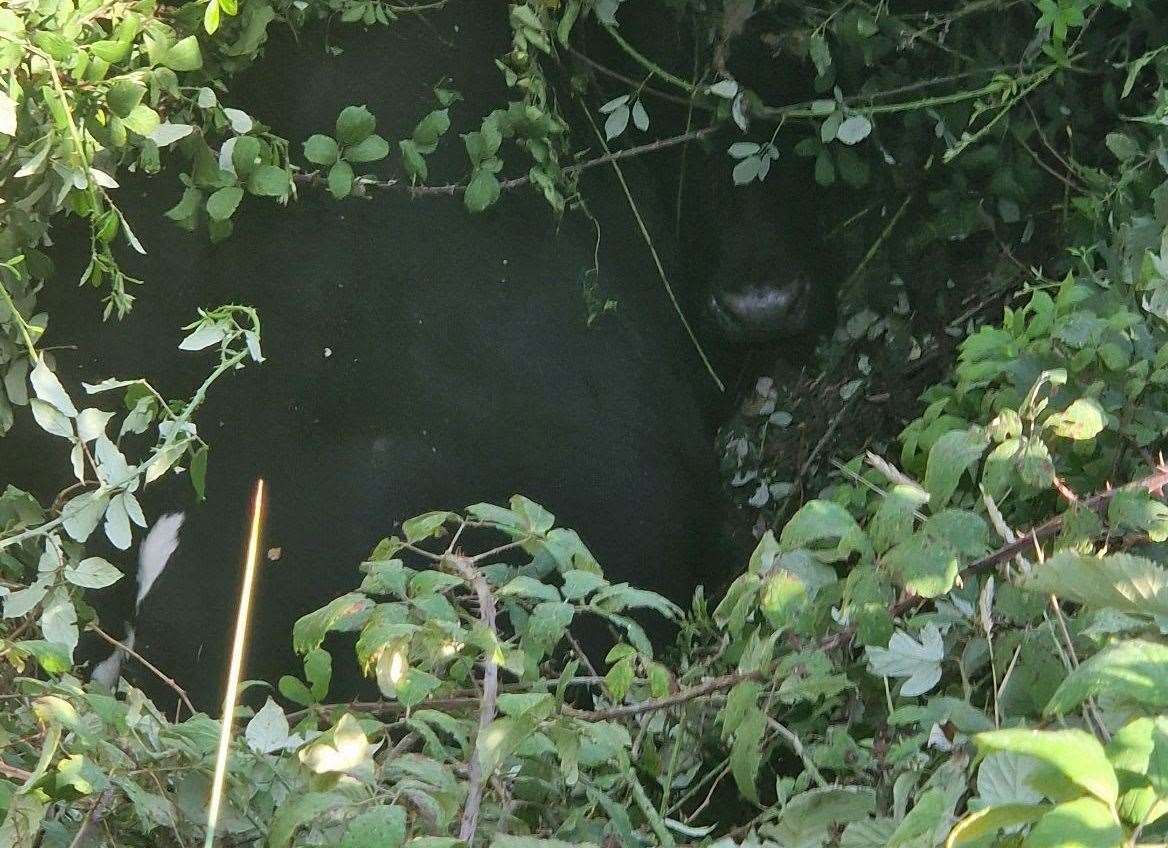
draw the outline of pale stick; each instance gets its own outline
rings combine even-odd
[[[207,820],[204,848],[212,848],[221,805],[231,740],[233,719],[248,632],[249,617],[258,558],[259,541],[263,507],[263,479],[258,479],[256,485],[252,509],[252,517],[239,602],[228,676],[221,717],[221,727]]]

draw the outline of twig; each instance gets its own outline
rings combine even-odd
[[[639,82],[596,61],[568,44],[565,48],[573,57],[597,71],[640,91],[683,106],[688,106],[692,103],[692,99],[659,90],[647,85],[643,85]]]
[[[1031,529],[1017,534],[1015,539],[960,570],[959,575],[963,578],[1013,558],[1032,546],[1036,547],[1043,541],[1057,534],[1062,528],[1066,520],[1066,513],[1062,513]],[[1168,465],[1161,458],[1154,472],[1139,480],[1118,489],[1109,489],[1078,502],[1083,507],[1097,512],[1121,491],[1143,489],[1154,495],[1159,495],[1168,483]],[[856,624],[850,624],[840,630],[822,639],[817,646],[819,650],[827,651],[848,645],[856,633]],[[890,607],[889,612],[894,618],[920,604],[923,599],[906,592]]]
[[[566,716],[580,720],[592,722],[606,721],[611,719],[638,715],[642,713],[666,709],[730,688],[743,681],[764,679],[759,673],[733,673],[710,679],[692,687],[659,699],[651,699],[640,703],[624,705],[593,711],[580,710],[565,706],[561,710]]]
[[[809,471],[812,464],[830,439],[839,425],[850,409],[854,401],[860,394],[858,389],[848,400],[834,416],[822,436],[802,464],[795,479],[797,483],[801,483]]]
[[[904,198],[901,204],[885,226],[877,238],[871,245],[861,260],[849,275],[841,287],[838,297],[844,300],[849,299],[854,296],[854,288],[866,268],[878,253],[906,212],[914,198],[914,192],[909,192]],[[930,158],[924,169],[925,172],[929,171],[934,160]]]
[[[326,714],[336,711],[361,711],[377,715],[391,713],[395,714],[405,712],[406,708],[402,703],[394,701],[352,701],[341,703],[316,705],[287,713],[285,718],[293,724],[314,712]],[[478,690],[460,689],[443,698],[427,699],[418,704],[418,708],[443,710],[477,706],[482,699]],[[604,678],[598,675],[573,677],[567,681],[567,686],[598,686],[604,684]],[[500,685],[497,691],[527,693],[531,691],[531,685],[522,683]]]
[[[605,25],[604,28],[618,45],[632,58],[640,64],[650,73],[667,82],[692,96],[700,93],[698,87],[674,75],[642,54],[620,35],[617,29],[610,25]]]
[[[570,630],[566,630],[565,635],[571,646],[591,676],[601,682],[605,679],[600,676],[587,654]]]
[[[197,711],[188,696],[185,690],[153,664],[124,643],[112,637],[95,624],[91,624],[88,629],[95,633],[112,646],[136,660],[149,670],[160,680],[177,694],[185,707],[190,711],[191,715],[195,715]]]
[[[645,223],[637,207],[628,184],[616,160],[612,160],[612,165],[642,237],[652,259],[660,280],[684,329],[706,370],[720,393],[725,393],[725,384],[719,376],[679,303]],[[590,112],[585,109],[585,117],[601,145],[608,151],[606,142]]]
[[[467,798],[462,814],[459,837],[467,846],[472,846],[480,812],[484,777],[481,760],[478,753],[478,743],[494,720],[498,687],[498,669],[492,651],[486,651],[483,660],[483,678],[478,731],[472,745],[468,768],[468,779]],[[459,555],[451,555],[443,559],[443,563],[473,587],[478,597],[480,620],[487,632],[496,633],[496,605],[488,584],[470,559]]]
[[[1062,528],[1066,520],[1066,513],[1061,513],[1026,532],[1020,533],[1015,541],[1004,545],[991,553],[975,561],[961,571],[962,576],[986,569],[1008,560],[1021,553],[1034,543],[1043,541],[1057,534]],[[1153,473],[1138,481],[1117,489],[1108,489],[1080,501],[1080,506],[1097,512],[1120,492],[1125,490],[1142,489],[1154,494],[1168,484],[1168,466],[1161,462]]]
[[[664,822],[663,818],[653,806],[638,778],[631,767],[626,762],[625,767],[626,775],[634,800],[651,827],[661,846],[674,846],[675,842]]]
[[[824,788],[830,785],[819,771],[814,762],[806,753],[801,741],[795,733],[773,718],[767,715],[767,723],[776,733],[784,738],[792,749],[802,761],[808,773],[819,787]]]
[[[100,823],[114,796],[114,787],[109,785],[96,800],[70,843],[68,848],[77,848],[85,844],[90,833],[95,826]]]
[[[718,126],[709,126],[700,129],[607,153],[598,157],[564,167],[562,173],[566,176],[582,172],[598,166],[645,154],[657,152],[711,136],[723,129]],[[413,198],[426,197],[452,197],[465,194],[468,183],[455,183],[432,186],[413,186],[396,179],[380,180],[370,177],[361,177],[356,182],[363,189],[398,190],[403,191]],[[296,183],[313,187],[325,186],[326,180],[320,171],[296,173],[293,178]],[[508,191],[527,185],[530,181],[529,174],[499,181],[500,191]]]
[[[25,782],[31,778],[32,773],[14,766],[11,766],[0,760],[0,776],[16,781]]]

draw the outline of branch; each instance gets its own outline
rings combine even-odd
[[[155,675],[178,695],[183,704],[190,712],[192,716],[198,712],[190,700],[185,690],[181,687],[170,677],[165,674],[149,661],[122,642],[113,638],[95,624],[91,624],[88,629],[95,633],[112,646],[138,661]]]
[[[1019,533],[1017,538],[961,569],[959,575],[963,578],[1011,559],[1032,546],[1036,546],[1057,534],[1065,524],[1068,515],[1064,512],[1031,529]],[[1159,497],[1168,483],[1168,464],[1161,458],[1152,473],[1139,480],[1119,488],[1109,488],[1104,491],[1078,501],[1079,505],[1097,512],[1108,504],[1121,491],[1144,490]],[[855,635],[856,625],[850,624],[841,630],[821,640],[817,647],[825,651],[847,646]],[[918,606],[925,600],[910,593],[903,593],[889,608],[890,615],[894,618]]]
[[[479,728],[472,746],[468,768],[468,781],[467,798],[462,814],[459,837],[467,846],[472,846],[480,811],[484,776],[477,746],[494,720],[498,687],[498,668],[492,651],[487,651],[484,656],[483,669],[483,689],[479,715]],[[482,575],[469,558],[459,555],[451,555],[444,558],[443,562],[473,587],[478,598],[481,624],[491,633],[496,633],[496,606],[489,587]]]
[[[575,58],[595,70],[646,94],[684,106],[690,106],[693,102],[692,98],[683,97],[659,90],[643,84],[600,63],[570,45],[566,45],[566,50]]]
[[[32,773],[14,766],[11,766],[0,760],[0,776],[16,781],[25,782],[32,776]]]
[[[669,708],[730,688],[741,682],[749,680],[766,680],[758,672],[746,673],[737,672],[707,680],[702,683],[663,698],[650,700],[635,704],[631,704],[593,711],[580,710],[566,706],[562,707],[562,713],[568,717],[590,722],[606,721],[615,718],[621,718]]]
[[[975,561],[960,571],[963,576],[991,567],[1008,560],[1021,553],[1033,544],[1043,541],[1057,534],[1065,523],[1068,514],[1064,512],[1029,530],[1020,532],[1016,540]],[[1097,512],[1105,506],[1121,491],[1144,490],[1152,494],[1159,494],[1168,483],[1168,465],[1161,459],[1154,472],[1140,480],[1116,489],[1110,488],[1080,501],[1079,505]]]
[[[649,153],[657,152],[711,136],[723,128],[718,126],[711,126],[617,151],[567,166],[562,171],[564,176],[575,174],[598,166]],[[467,189],[467,183],[458,183],[430,186],[413,186],[396,179],[381,180],[371,177],[359,177],[354,184],[359,187],[358,193],[370,189],[403,191],[412,198],[427,197],[452,197],[464,194]],[[319,170],[293,174],[293,180],[298,184],[315,188],[326,186],[326,180]],[[529,174],[499,181],[501,191],[508,191],[527,185],[530,181]]]
[[[394,701],[351,701],[340,703],[315,705],[291,712],[286,714],[288,721],[294,723],[314,712],[318,712],[327,714],[336,711],[361,711],[377,715],[405,713],[407,709],[402,703]],[[425,708],[441,710],[478,706],[483,698],[477,690],[460,689],[452,692],[447,697],[426,699],[422,704]],[[604,684],[604,678],[598,675],[572,677],[567,682],[566,686],[598,686]],[[497,691],[527,693],[533,691],[530,684],[516,683],[500,685]]]

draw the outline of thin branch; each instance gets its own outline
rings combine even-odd
[[[170,677],[165,674],[149,661],[122,642],[112,637],[95,624],[91,624],[88,628],[112,646],[138,661],[156,676],[160,680],[177,694],[185,707],[194,715],[198,712],[190,700],[185,690],[181,687]]]
[[[1067,513],[1062,513],[1027,531],[1019,533],[1016,540],[1003,546],[965,567],[960,574],[964,576],[997,565],[1002,562],[1007,561],[1036,543],[1044,541],[1056,535],[1062,528],[1066,521]],[[1154,494],[1168,485],[1168,465],[1161,463],[1153,473],[1138,481],[1117,489],[1108,489],[1080,501],[1082,507],[1097,512],[1109,503],[1120,491],[1141,489]]]
[[[758,673],[733,673],[707,680],[702,683],[660,699],[651,699],[640,703],[623,705],[595,711],[579,710],[565,705],[561,712],[568,717],[590,722],[598,722],[671,708],[708,695],[731,688],[741,682],[749,680],[764,680]]]
[[[808,773],[818,786],[823,788],[830,785],[819,771],[813,760],[806,752],[798,735],[776,720],[767,715],[767,725],[784,739],[802,761]]]
[[[603,74],[624,83],[632,88],[670,102],[685,106],[689,106],[692,102],[692,98],[686,98],[645,85],[598,62],[568,44],[564,49],[576,59]]]
[[[32,776],[31,772],[12,766],[0,761],[0,776],[13,780],[23,782],[27,781]]]
[[[287,713],[286,718],[293,724],[315,712],[327,715],[337,711],[360,711],[375,715],[398,714],[405,712],[407,708],[401,703],[396,701],[351,701],[342,703],[316,705]],[[420,706],[429,709],[443,710],[477,706],[481,701],[481,694],[475,689],[460,689],[443,698],[426,699]],[[567,686],[598,686],[604,684],[604,678],[598,675],[573,677],[567,681]],[[527,693],[532,691],[530,683],[501,684],[497,691]]]
[[[712,125],[707,127],[628,148],[615,151],[564,167],[562,171],[564,176],[580,173],[595,167],[646,154],[657,152],[711,136],[724,128]],[[358,191],[370,189],[403,191],[413,198],[426,197],[452,197],[464,194],[469,186],[465,182],[431,186],[413,186],[396,179],[380,180],[370,177],[359,177],[355,184],[360,187]],[[296,173],[293,178],[297,184],[321,188],[327,184],[324,176],[318,171]],[[499,183],[501,191],[508,191],[527,185],[530,181],[529,174],[503,180]]]
[[[1009,560],[1057,534],[1065,524],[1067,513],[1061,513],[1035,527],[1017,534],[1016,538],[960,570],[959,575],[964,578]],[[1161,458],[1153,472],[1140,480],[1119,488],[1111,488],[1079,501],[1080,506],[1097,512],[1104,507],[1121,491],[1144,490],[1154,495],[1161,495],[1168,484],[1168,464]],[[855,635],[857,626],[853,623],[821,640],[817,649],[825,651],[847,646]],[[894,618],[916,607],[925,600],[909,592],[904,592],[889,608],[890,615]]]
[[[468,768],[468,778],[467,797],[460,824],[459,838],[469,847],[473,844],[481,806],[484,776],[477,745],[494,720],[498,688],[498,668],[492,651],[486,651],[483,660],[483,680],[478,731],[472,745]],[[496,633],[496,606],[491,590],[481,573],[469,558],[455,555],[444,558],[443,563],[474,588],[479,602],[480,621],[489,633]]]

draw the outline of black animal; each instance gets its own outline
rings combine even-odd
[[[206,708],[214,703],[224,674],[250,486],[257,475],[268,480],[271,504],[264,545],[281,553],[263,572],[247,675],[271,679],[296,667],[288,635],[294,619],[357,583],[356,564],[397,522],[428,509],[495,501],[519,491],[555,511],[560,523],[577,529],[613,579],[626,580],[684,602],[706,574],[733,567],[722,559],[706,377],[679,324],[619,189],[606,169],[595,168],[583,184],[590,212],[601,226],[599,285],[620,306],[588,328],[581,288],[596,255],[596,226],[579,213],[556,220],[533,191],[513,192],[485,215],[469,217],[456,197],[415,200],[392,190],[341,204],[308,191],[286,210],[251,201],[232,238],[215,246],[174,232],[160,214],[176,201],[151,182],[150,191],[123,189],[118,197],[151,255],[126,262],[148,284],[124,325],[102,324],[67,291],[68,261],[47,302],[56,319],[45,342],[77,343],[80,356],[58,355],[70,381],[142,373],[177,391],[192,387],[198,373],[174,347],[177,328],[202,307],[233,301],[254,304],[263,315],[266,362],[216,384],[198,426],[212,445],[207,504],[186,512],[177,548],[137,621],[137,648],[167,670]],[[466,101],[452,110],[456,131],[476,129],[483,110],[508,99],[491,60],[507,50],[511,32],[496,5],[469,0],[423,18],[405,17],[387,30],[336,30],[328,37],[340,56],[325,53],[320,30],[274,41],[262,66],[240,83],[238,104],[298,144],[314,132],[329,131],[340,108],[367,103],[387,138],[407,138],[418,118],[434,107],[430,85],[450,73]],[[462,152],[455,143],[430,162],[434,173],[461,173]],[[4,480],[50,492],[53,484],[31,472]],[[338,665],[334,696],[349,696],[357,682]],[[669,263],[669,226],[661,226],[654,238]],[[159,514],[175,509],[172,501],[152,505]]]
[[[824,191],[815,184],[810,163],[794,154],[799,132],[754,119],[745,131],[724,120],[707,97],[691,109],[683,92],[641,65],[594,19],[577,27],[578,53],[568,57],[577,75],[589,80],[593,106],[634,90],[628,81],[646,83],[638,95],[652,117],[650,131],[646,136],[629,129],[617,144],[625,147],[648,140],[700,133],[702,137],[645,158],[642,164],[659,197],[669,208],[678,234],[679,276],[688,307],[717,371],[731,388],[726,399],[734,402],[734,386],[747,386],[778,357],[800,360],[811,354],[816,338],[834,325],[836,288],[843,275],[841,258],[826,249],[821,234],[824,228],[819,201]],[[814,74],[809,63],[772,52],[769,35],[760,30],[760,16],[740,20],[728,8],[711,19],[694,20],[690,5],[680,11],[665,2],[624,3],[617,13],[617,34],[664,70],[701,88],[730,78],[751,95],[748,102],[781,105],[811,98]],[[736,185],[729,148],[737,142],[773,142],[779,158],[770,160],[766,177]],[[725,125],[717,133],[708,133],[720,118]]]

